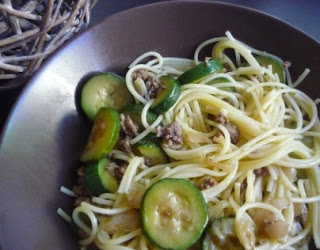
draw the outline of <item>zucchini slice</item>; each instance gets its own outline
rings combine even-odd
[[[113,148],[118,140],[120,132],[120,127],[121,127],[119,114],[116,110],[109,108],[102,107],[99,110],[95,118],[93,126],[90,133],[88,141],[83,153],[79,159],[83,162],[88,162],[98,160],[102,158],[106,157]]]
[[[163,249],[186,249],[194,244],[198,240],[205,229],[208,222],[208,210],[203,196],[200,190],[189,181],[183,179],[165,178],[150,186],[144,195],[141,205],[141,224],[144,235],[155,245]]]
[[[138,144],[136,148],[137,153],[142,156],[146,157],[150,162],[150,166],[158,165],[159,164],[163,164],[168,162],[168,158],[165,152],[160,147],[155,144],[157,143],[143,141],[145,142],[143,142]]]
[[[140,131],[144,129],[144,127],[141,120],[141,115],[144,105],[134,104],[135,105],[129,104],[121,109],[120,113],[130,117],[135,124],[139,127],[138,131]],[[157,119],[157,115],[152,112],[149,110],[147,111],[146,118],[149,125],[150,125]]]
[[[220,78],[216,78],[208,82],[207,85],[212,85],[220,83],[227,83],[231,81],[229,79],[222,77],[218,77]],[[231,87],[222,87],[219,89],[230,92],[235,92],[235,88]]]
[[[279,77],[279,79],[281,83],[285,83],[286,81],[285,71],[283,65],[281,61],[269,56],[255,56],[255,58],[259,64],[259,65],[264,67],[268,67],[269,64],[270,66],[271,64],[273,73],[277,73]],[[242,66],[246,67],[248,64],[246,61]]]
[[[102,107],[110,107],[118,110],[124,106],[128,104],[133,102],[133,98],[126,86],[124,78],[113,73],[107,72],[91,77],[85,84],[82,89],[81,94],[81,106],[84,112],[89,119],[93,120],[98,111]]]
[[[271,57],[265,56],[257,56],[255,58],[261,66],[267,67],[268,65],[272,65],[272,69],[273,73],[277,73],[279,77],[280,82],[285,83],[286,80],[284,68],[281,62]]]
[[[218,72],[223,69],[223,67],[220,61],[216,59],[214,60],[209,60],[208,63],[203,62],[192,68],[186,71],[178,77],[178,81],[179,81],[181,85],[191,83],[195,83],[199,81],[208,75],[214,72]]]
[[[89,190],[93,195],[98,196],[103,193],[109,192],[113,193],[117,191],[118,187],[118,182],[115,177],[110,174],[107,169],[107,165],[109,164],[109,160],[105,158],[93,163],[92,163],[85,167],[85,181],[86,185]]]
[[[178,99],[180,95],[181,90],[179,82],[174,78],[172,76],[166,75],[162,75],[159,80],[162,86],[158,91],[154,100],[151,106],[152,111],[157,114],[161,114],[165,112],[171,108],[176,102]]]
[[[244,250],[244,249],[237,237],[235,229],[235,219],[231,217],[225,217],[213,220],[207,231],[207,233],[204,238],[202,244],[202,250],[222,250],[226,249],[235,250]]]
[[[140,141],[136,143],[138,144],[143,143],[145,143],[152,142],[159,146],[160,147],[161,147],[160,144],[161,146],[161,141],[162,141],[160,137],[157,137],[156,133],[150,133]]]

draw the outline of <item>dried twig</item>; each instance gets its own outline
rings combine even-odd
[[[97,0],[27,0],[23,1],[15,0],[3,0],[0,6],[0,91],[23,84],[27,78],[31,76],[41,65],[48,55],[54,51],[62,44],[80,30],[82,27],[86,27],[90,20],[90,11],[97,2]],[[10,79],[15,79],[14,84],[10,85]]]

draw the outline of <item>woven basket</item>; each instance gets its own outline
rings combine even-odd
[[[98,0],[2,0],[0,7],[0,91],[14,88],[23,85],[27,80],[40,66],[46,57],[48,56],[67,40],[80,30],[86,27],[90,20],[90,14],[91,10]]]

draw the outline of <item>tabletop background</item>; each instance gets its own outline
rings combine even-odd
[[[294,26],[320,42],[320,0],[283,0],[279,1],[275,0],[222,0],[217,2],[223,2],[241,5],[267,13],[276,17]],[[116,13],[130,8],[162,1],[148,0],[100,0],[94,8],[91,15],[91,21],[89,27],[99,22],[109,16]],[[2,130],[6,120],[18,97],[24,89],[20,88],[18,89],[4,92],[0,92],[0,133]]]

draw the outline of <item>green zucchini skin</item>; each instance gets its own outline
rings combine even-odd
[[[181,91],[180,83],[176,79],[171,76],[167,75],[164,75],[159,78],[160,82],[163,87],[159,89],[153,102],[151,106],[152,111],[157,114],[162,114],[168,110],[175,104],[178,99],[180,95]]]
[[[109,107],[118,110],[129,103],[133,103],[133,98],[126,86],[124,78],[114,73],[107,72],[105,73],[101,73],[89,78],[82,88],[81,93],[81,107],[84,112],[89,119],[93,121],[98,111],[102,107]]]
[[[168,157],[162,148],[155,143],[150,141],[143,141],[136,144],[138,145],[135,148],[138,154],[145,157],[150,161],[150,165],[148,166],[155,166],[153,165],[163,164],[168,162]]]
[[[171,178],[165,178],[153,184],[144,194],[141,204],[141,224],[142,230],[146,238],[155,245],[163,249],[171,249],[180,250],[188,248],[198,241],[205,229],[208,222],[208,212],[205,200],[200,190],[189,181],[188,180]]]
[[[221,62],[217,59],[213,60],[209,60],[207,63],[203,62],[190,69],[186,71],[177,78],[181,85],[182,85],[190,83],[195,83],[199,81],[208,75],[215,72],[218,72],[223,69]]]
[[[120,133],[120,127],[121,127],[119,114],[116,110],[109,108],[102,107],[99,110],[95,118],[94,123],[89,136],[88,141],[84,150],[80,158],[81,162],[91,162],[96,161],[103,158],[107,156],[114,147],[118,140]]]
[[[86,185],[89,190],[93,195],[98,196],[103,193],[109,192],[113,193],[117,191],[118,187],[118,182],[115,177],[110,174],[107,170],[107,165],[109,164],[109,160],[105,158],[90,164],[85,167],[85,181]]]
[[[142,131],[144,128],[144,127],[141,120],[141,114],[144,107],[144,105],[140,104],[131,104],[127,105],[120,110],[120,113],[124,114],[125,116],[129,116],[134,123],[139,127],[138,131]],[[157,115],[152,112],[149,110],[148,109],[146,116],[147,121],[150,126],[157,118]]]
[[[273,73],[277,73],[279,77],[280,82],[284,83],[286,82],[286,78],[284,68],[281,62],[274,58],[266,56],[256,56],[255,58],[261,66],[263,66],[267,67],[268,65],[272,65],[272,69]]]
[[[267,67],[268,65],[272,65],[272,71],[273,73],[277,73],[279,77],[279,79],[281,83],[285,83],[286,81],[286,77],[284,67],[281,61],[269,56],[265,56],[261,55],[262,56],[255,56],[255,58],[259,64],[260,66]],[[245,67],[249,66],[248,62],[244,62],[241,67]]]

